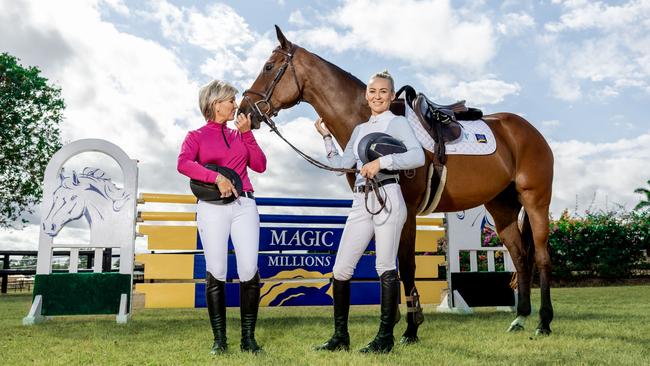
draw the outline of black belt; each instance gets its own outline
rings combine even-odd
[[[219,205],[223,205],[232,203],[235,201],[227,201],[227,203],[222,200],[216,200],[212,201],[205,201],[212,204]],[[253,192],[243,192],[238,196],[241,197],[246,197],[255,200]]]
[[[251,199],[255,199],[253,192],[249,192],[245,191],[247,192],[241,192],[243,193],[239,196],[242,197],[246,197]]]
[[[381,181],[377,183],[378,188],[379,187],[390,184],[398,183],[398,179],[396,178],[389,178]],[[355,193],[365,193],[366,191],[366,186],[364,185],[354,186],[353,191]],[[374,190],[372,186],[368,186],[369,191],[370,191]]]

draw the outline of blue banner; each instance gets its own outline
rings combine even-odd
[[[260,227],[260,236],[259,251],[301,250],[318,251],[337,251],[341,239],[343,228],[303,227]],[[197,249],[204,249],[197,230]],[[375,250],[373,238],[370,242],[366,250],[371,251]],[[231,240],[229,238],[229,250],[234,250]]]
[[[331,282],[312,283],[296,282],[268,282],[262,284],[260,300],[260,306],[307,306],[332,305],[333,301],[331,294]],[[380,285],[378,281],[370,281],[358,282],[352,281],[350,285],[351,287],[351,305],[371,305],[380,303]],[[235,307],[239,306],[239,283],[226,283],[226,306],[231,307]],[[205,294],[205,283],[195,283],[195,307],[198,308],[206,307]]]
[[[266,253],[259,255],[258,262],[259,274],[262,279],[279,279],[318,278],[330,278],[335,260],[335,254],[287,253]],[[375,267],[375,255],[363,255],[359,261],[353,275],[353,279],[377,279],[378,277]],[[196,254],[194,257],[194,279],[203,279],[206,275],[206,268],[205,259],[203,254]],[[238,279],[236,258],[234,254],[228,254],[227,280]]]

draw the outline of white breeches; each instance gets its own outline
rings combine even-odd
[[[228,239],[231,235],[235,251],[239,281],[247,281],[252,279],[258,269],[257,265],[259,244],[259,215],[255,200],[245,197],[241,197],[232,203],[224,205],[218,205],[207,202],[199,201],[197,205],[197,224],[202,244],[206,262],[206,268],[217,280],[225,281],[227,273]]]
[[[357,264],[367,247],[374,233],[376,250],[376,271],[380,277],[385,271],[396,270],[396,258],[402,229],[407,217],[407,210],[399,184],[389,184],[380,188],[380,193],[385,188],[386,196],[386,206],[382,212],[374,216],[366,210],[364,199],[364,193],[355,193],[351,212],[347,219],[333,269],[333,277],[338,280],[349,280],[352,276]],[[371,192],[368,199],[368,206],[374,213],[380,207],[375,194]]]

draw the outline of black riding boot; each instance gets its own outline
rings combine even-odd
[[[330,351],[343,350],[349,350],[350,340],[348,329],[348,318],[350,306],[350,280],[340,281],[333,278],[334,321],[335,329],[334,334],[327,342],[315,348],[317,350],[326,350]]]
[[[241,351],[256,353],[262,352],[262,350],[257,343],[254,335],[256,322],[258,313],[260,293],[260,280],[259,275],[257,272],[252,279],[244,282],[240,282],[240,301],[241,323],[241,330],[242,334],[241,343]]]
[[[206,299],[209,317],[214,338],[214,342],[211,351],[212,354],[218,354],[226,352],[227,348],[226,327],[226,314],[225,291],[225,282],[220,281],[213,277],[211,273],[207,272],[206,279]]]
[[[375,338],[365,347],[360,350],[360,352],[367,353],[387,353],[391,351],[394,345],[393,330],[396,320],[397,310],[399,298],[399,279],[395,270],[383,272],[380,278],[381,284],[381,306],[380,325],[379,330]]]

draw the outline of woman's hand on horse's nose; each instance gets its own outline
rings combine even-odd
[[[243,133],[251,130],[251,115],[250,113],[246,114],[240,112],[237,116],[237,121],[236,125],[239,131]]]
[[[324,136],[331,135],[331,133],[324,124],[323,120],[319,117],[315,122],[315,127],[320,135],[324,137]]]
[[[376,176],[380,169],[379,159],[377,159],[373,161],[365,164],[362,168],[360,172],[361,175],[366,178],[373,178]]]

